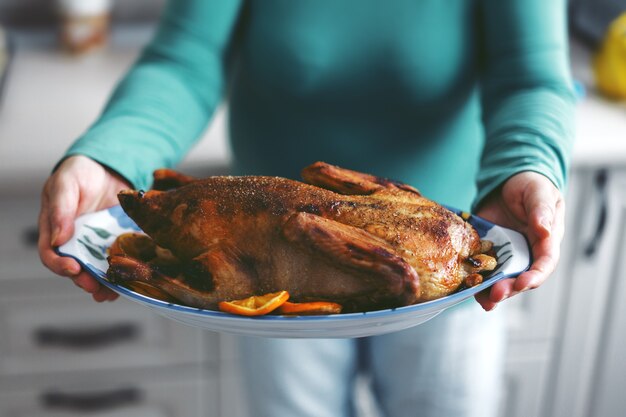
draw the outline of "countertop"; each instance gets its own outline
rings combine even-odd
[[[576,140],[571,161],[574,167],[626,166],[626,100],[619,102],[610,100],[601,96],[594,86],[594,78],[591,66],[592,56],[589,50],[578,43],[571,42],[571,56],[572,72],[575,78],[585,86],[586,94],[577,105],[576,124]]]
[[[40,187],[54,165],[74,140],[89,127],[101,111],[117,81],[134,62],[142,45],[149,40],[154,30],[152,26],[116,28],[106,49],[84,56],[72,56],[59,50],[53,33],[48,31],[12,33],[16,47],[3,97],[0,98],[0,192],[17,192],[24,187]],[[200,165],[208,166],[207,171],[224,169],[229,163],[230,153],[227,141],[225,109],[219,108],[208,130],[183,162],[185,169],[197,170]]]
[[[106,49],[83,57],[74,57],[58,51],[55,37],[49,32],[34,32],[14,34],[16,49],[5,91],[0,103],[0,191],[31,183],[39,188],[53,166],[74,139],[83,132],[98,115],[117,81],[135,59],[142,45],[150,39],[154,27],[117,28],[113,33],[110,44]],[[580,45],[572,44],[572,63],[574,76],[586,86],[586,94],[577,107],[577,139],[573,154],[573,166],[587,166],[626,165],[626,104],[613,102],[600,97],[595,91],[590,66],[590,54]],[[202,166],[223,168],[230,160],[224,109],[219,109],[206,133],[182,164],[184,169]]]

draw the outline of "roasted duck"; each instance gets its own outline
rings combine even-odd
[[[482,280],[480,273],[495,268],[496,260],[487,254],[490,244],[481,241],[476,231],[460,217],[438,204],[425,198],[412,186],[318,162],[304,169],[302,175],[306,183],[281,178],[255,176],[233,177],[214,177],[198,180],[167,170],[155,171],[155,191],[121,191],[119,200],[124,210],[160,247],[170,251],[174,260],[170,264],[143,262],[126,256],[111,256],[108,277],[115,282],[144,281],[190,306],[213,309],[221,300],[232,300],[286,289],[294,302],[331,301],[344,305],[344,311],[364,311],[408,305],[438,298],[452,293],[462,285],[472,285]]]

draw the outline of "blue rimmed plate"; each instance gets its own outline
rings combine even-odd
[[[377,335],[404,329],[418,325],[434,317],[441,312],[473,296],[480,291],[507,277],[514,277],[527,270],[531,262],[529,247],[525,237],[518,232],[495,225],[475,216],[471,216],[467,219],[476,229],[482,238],[492,241],[498,258],[498,266],[480,285],[462,290],[448,296],[432,301],[405,307],[361,313],[315,316],[288,317],[284,316],[242,317],[216,311],[200,309],[169,303],[148,297],[108,281],[106,277],[107,263],[106,250],[120,233],[141,230],[123,211],[119,205],[109,209],[81,216],[75,222],[75,233],[70,241],[58,248],[60,255],[73,257],[92,275],[100,282],[126,298],[144,305],[166,317],[190,325],[213,331],[253,336],[297,338],[344,338]],[[451,209],[460,215],[460,211]]]

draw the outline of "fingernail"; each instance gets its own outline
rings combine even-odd
[[[544,217],[542,217],[539,222],[540,225],[548,232],[552,231],[551,230],[551,225],[552,227],[551,221]]]
[[[77,274],[81,271],[76,271],[70,268],[66,268],[62,271],[64,275],[68,276],[72,276],[79,275]]]
[[[55,227],[52,232],[51,236],[51,240],[50,242],[51,246],[55,246],[58,236],[60,233],[60,229],[59,227]]]

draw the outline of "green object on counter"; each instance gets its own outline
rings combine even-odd
[[[116,90],[100,119],[69,149],[68,154],[84,154],[116,170],[139,188],[149,188],[154,168],[176,165],[200,136],[220,101],[227,96],[235,173],[275,175],[297,178],[301,168],[317,160],[408,182],[437,201],[465,210],[516,172],[531,170],[544,174],[562,189],[573,138],[573,94],[566,55],[565,1],[521,0],[446,1],[436,0],[301,0],[225,1],[179,0],[169,2],[157,35]]]

